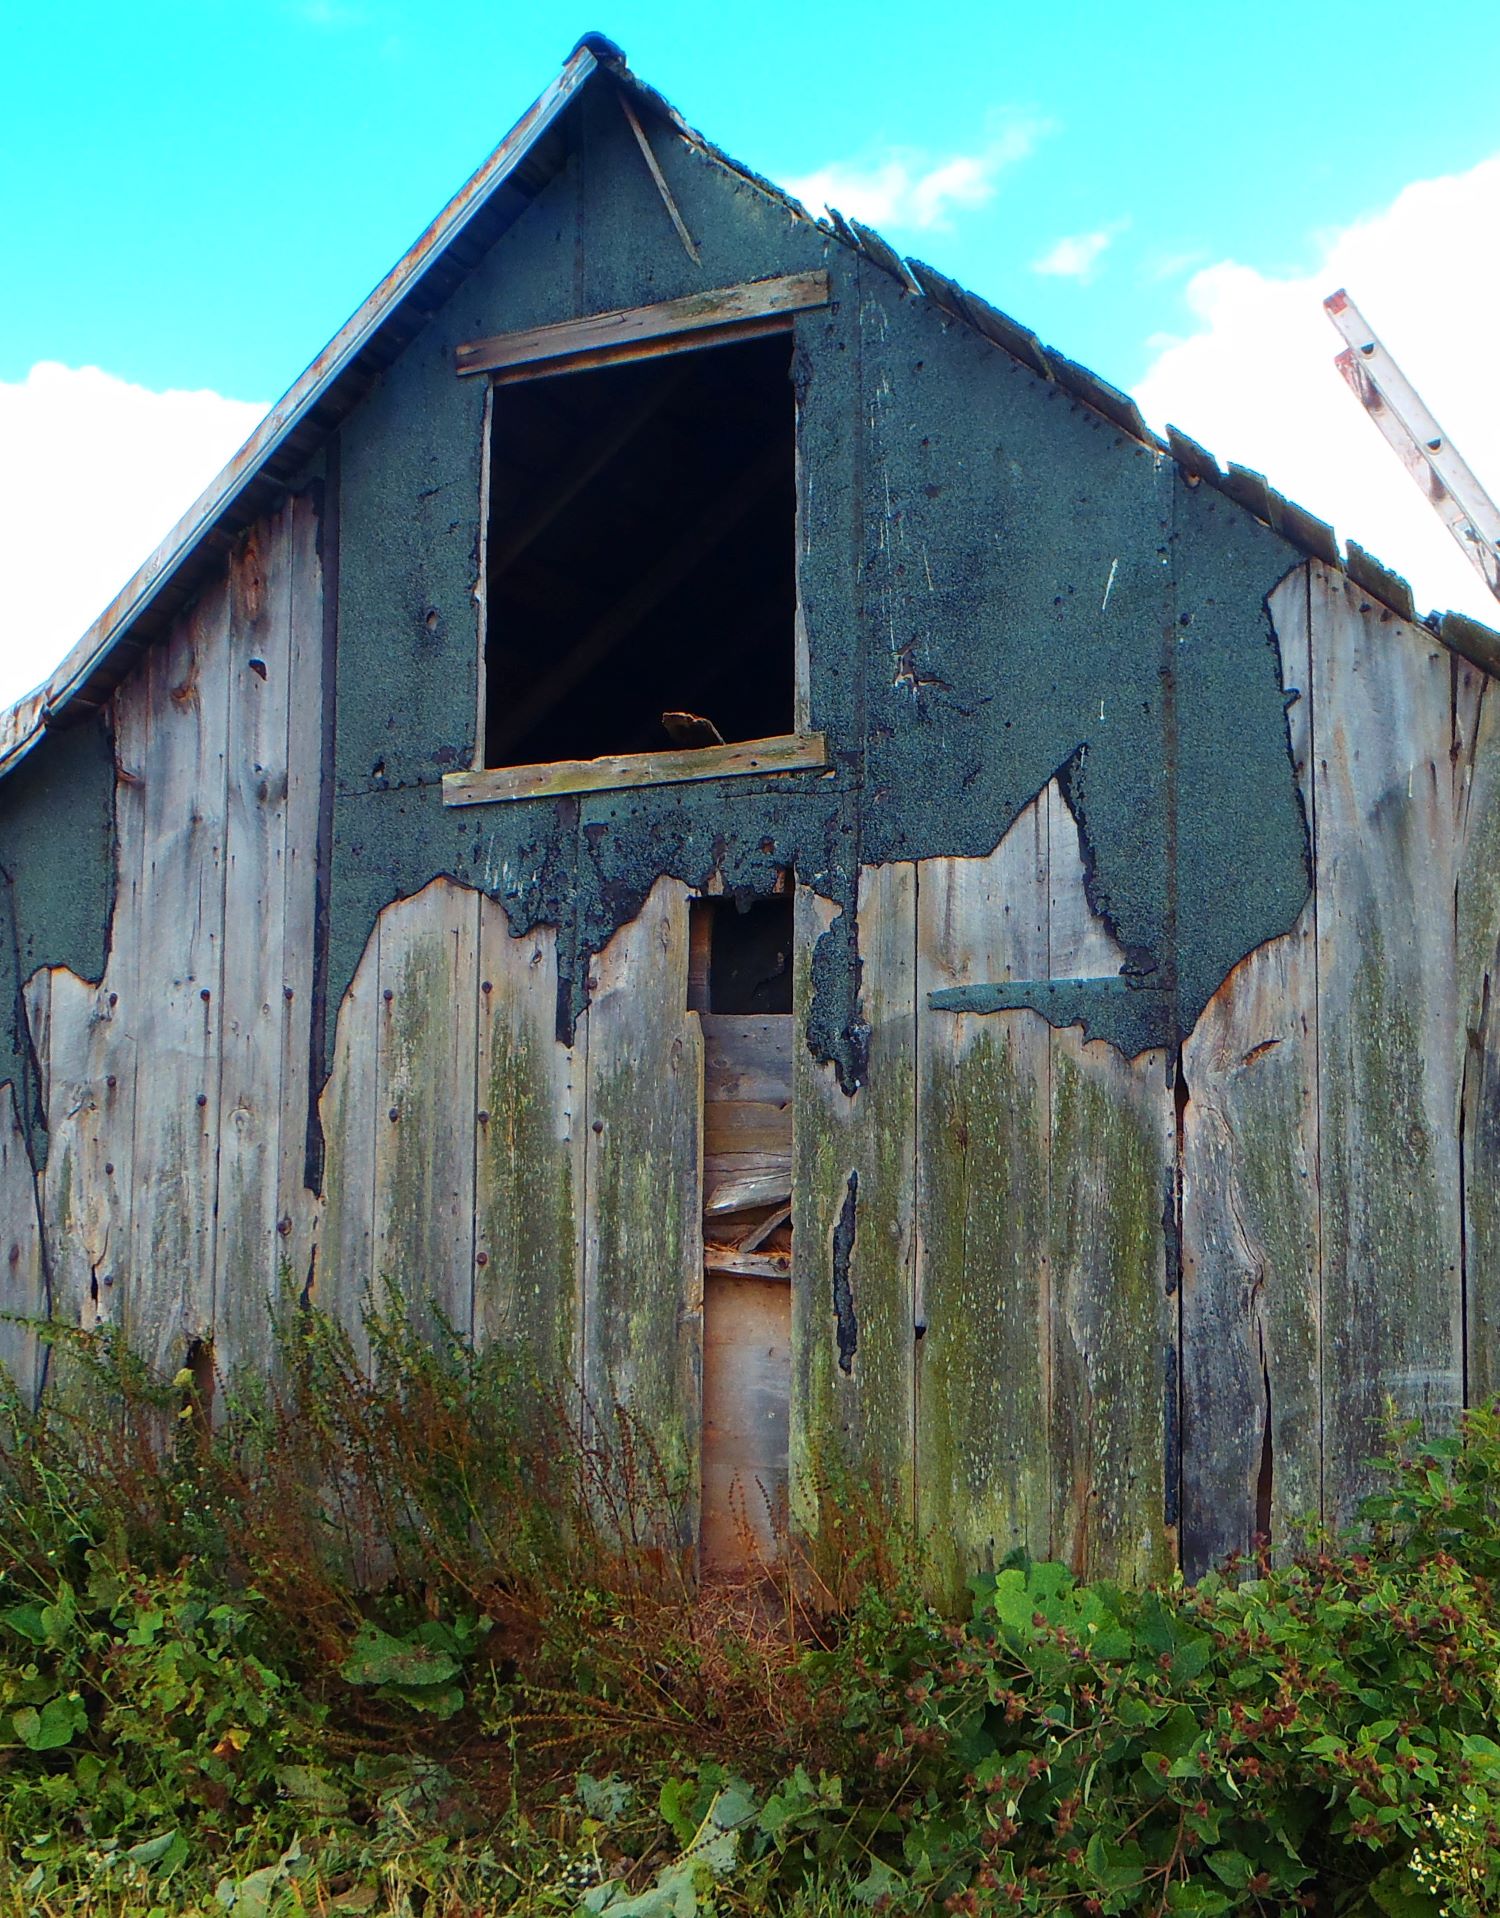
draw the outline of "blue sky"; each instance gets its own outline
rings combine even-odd
[[[661,0],[615,0],[607,14],[387,0],[148,0],[129,8],[12,9],[0,93],[0,204],[8,261],[0,318],[0,396],[39,362],[91,367],[154,393],[183,388],[264,405],[284,389],[557,70],[581,30],[597,26],[622,42],[634,68],[719,145],[782,183],[829,182],[875,211],[894,242],[958,277],[1121,386],[1152,382],[1168,343],[1223,327],[1227,281],[1193,277],[1229,261],[1261,286],[1313,285],[1349,229],[1382,216],[1412,183],[1465,174],[1500,152],[1500,7],[1454,17],[1380,0],[1354,8],[1273,0],[1252,9],[1199,4],[784,5],[728,10]],[[1422,310],[1392,316],[1433,378],[1471,345],[1471,322],[1445,308],[1446,254],[1405,270],[1427,283]],[[1212,380],[1232,386],[1245,356],[1227,353]],[[1364,422],[1370,462],[1389,458]],[[1490,475],[1500,489],[1500,433]],[[1465,204],[1488,207],[1488,183]]]

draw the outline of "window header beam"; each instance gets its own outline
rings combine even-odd
[[[703,292],[656,304],[608,312],[463,343],[456,350],[456,370],[460,377],[488,373],[500,379],[526,376],[541,371],[564,372],[572,368],[669,350],[679,341],[684,348],[740,339],[788,325],[794,313],[826,305],[830,298],[829,274],[824,269]]]

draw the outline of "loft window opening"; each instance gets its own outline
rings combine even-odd
[[[626,755],[654,755],[793,735],[796,709],[795,428],[790,335],[782,330],[766,336],[506,381],[491,392],[485,616],[485,767],[512,768]]]

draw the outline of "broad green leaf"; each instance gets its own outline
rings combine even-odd
[[[895,1900],[905,1890],[905,1882],[901,1876],[882,1861],[872,1858],[866,1875],[852,1887],[849,1894],[854,1901],[860,1904],[873,1906],[883,1899]]]
[[[44,1607],[31,1601],[0,1612],[0,1625],[32,1643],[45,1644],[49,1638],[43,1616]]]
[[[1234,1849],[1227,1848],[1210,1852],[1206,1858],[1206,1863],[1223,1884],[1234,1890],[1243,1890],[1254,1870],[1249,1859],[1241,1852]]]
[[[75,1695],[58,1695],[47,1700],[40,1710],[28,1705],[13,1713],[13,1723],[17,1734],[24,1746],[33,1752],[59,1749],[68,1745],[76,1733],[87,1725],[87,1712],[81,1700]]]
[[[359,1628],[340,1673],[348,1683],[359,1686],[397,1685],[406,1688],[438,1686],[457,1676],[461,1669],[459,1660],[452,1653],[421,1642],[416,1636],[394,1637],[367,1621]]]
[[[314,1812],[335,1817],[348,1809],[348,1795],[323,1768],[290,1764],[277,1767],[274,1774],[278,1784],[288,1797],[306,1805]]]
[[[607,1826],[616,1822],[630,1809],[635,1797],[634,1787],[613,1775],[601,1780],[593,1778],[589,1773],[580,1773],[575,1784],[575,1791],[580,1804],[587,1815]]]
[[[1228,1913],[1234,1908],[1232,1900],[1226,1892],[1200,1882],[1192,1883],[1179,1882],[1171,1886],[1166,1895],[1165,1907],[1168,1911],[1212,1915]]]

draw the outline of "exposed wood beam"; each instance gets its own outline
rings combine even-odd
[[[650,144],[647,136],[627,94],[622,90],[617,96],[654,182],[683,247],[695,265],[701,265],[701,255],[683,219]]]
[[[460,376],[548,365],[563,371],[562,363],[588,356],[593,364],[601,353],[632,354],[645,342],[749,326],[772,319],[787,324],[794,313],[828,304],[830,294],[828,272],[820,270],[707,291],[647,306],[618,310],[463,343],[456,350],[456,369]]]

